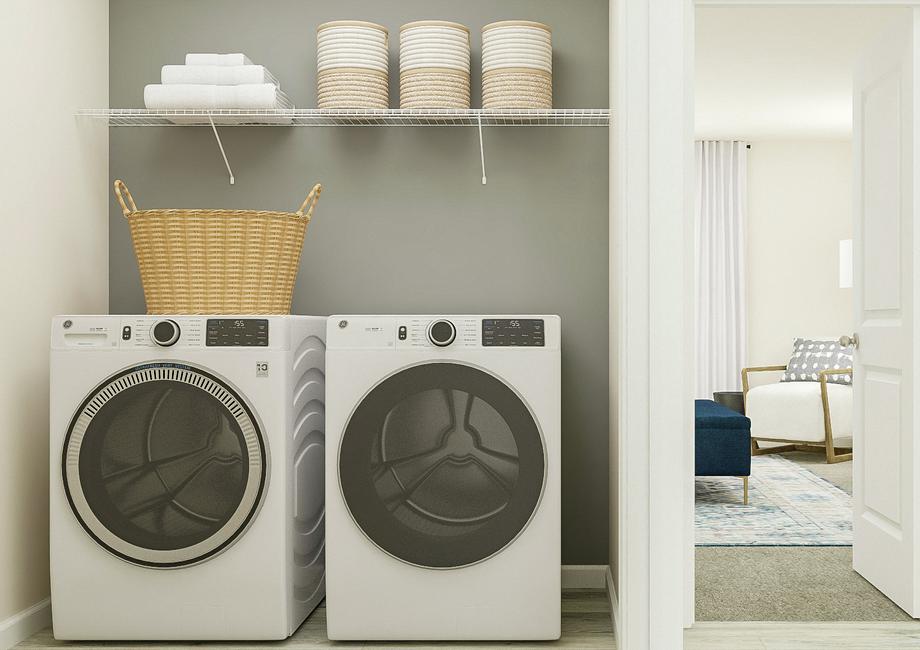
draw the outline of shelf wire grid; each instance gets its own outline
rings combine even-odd
[[[539,126],[608,127],[610,122],[610,111],[606,109],[500,110],[471,109],[467,110],[437,109],[426,110],[418,109],[343,110],[307,109],[241,110],[159,110],[137,109],[84,109],[76,114],[81,117],[106,120],[109,126],[211,126],[211,119],[216,126],[357,126],[361,127],[472,126],[513,126],[530,127]]]

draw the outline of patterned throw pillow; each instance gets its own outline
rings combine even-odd
[[[794,342],[793,353],[787,365],[787,369],[781,378],[781,382],[806,381],[819,381],[821,370],[852,368],[853,350],[852,346],[844,347],[835,341],[808,340],[798,337]],[[836,375],[829,375],[828,382],[852,385],[852,377],[851,373]]]

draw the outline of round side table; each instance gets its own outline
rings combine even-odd
[[[713,393],[713,400],[719,404],[744,415],[745,413],[743,393],[740,391],[718,391]]]

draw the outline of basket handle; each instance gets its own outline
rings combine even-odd
[[[311,190],[302,204],[296,214],[301,217],[305,216],[308,222],[311,218],[316,204],[322,191],[322,184],[317,183]]]
[[[137,207],[133,198],[125,183],[121,180],[116,180],[114,183],[114,191],[117,199],[122,208],[124,216],[126,216],[132,212],[137,211]]]

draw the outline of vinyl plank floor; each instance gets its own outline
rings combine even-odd
[[[920,649],[920,621],[906,622],[816,623],[699,623],[685,633],[685,650],[888,650]]]
[[[325,630],[326,612],[322,604],[288,640],[277,642],[253,643],[134,643],[112,642],[99,643],[79,642],[64,642],[55,640],[50,628],[43,630],[20,644],[16,648],[88,650],[98,648],[109,650],[152,647],[158,650],[170,650],[175,648],[203,647],[209,650],[220,650],[275,647],[294,649],[331,648],[389,649],[394,648],[420,650],[426,648],[473,648],[477,650],[492,648],[571,648],[613,650],[614,644],[608,600],[605,590],[565,590],[562,596],[562,638],[557,641],[534,643],[495,643],[487,642],[466,644],[446,643],[430,643],[408,644],[404,642],[383,644],[332,642],[327,639]]]

